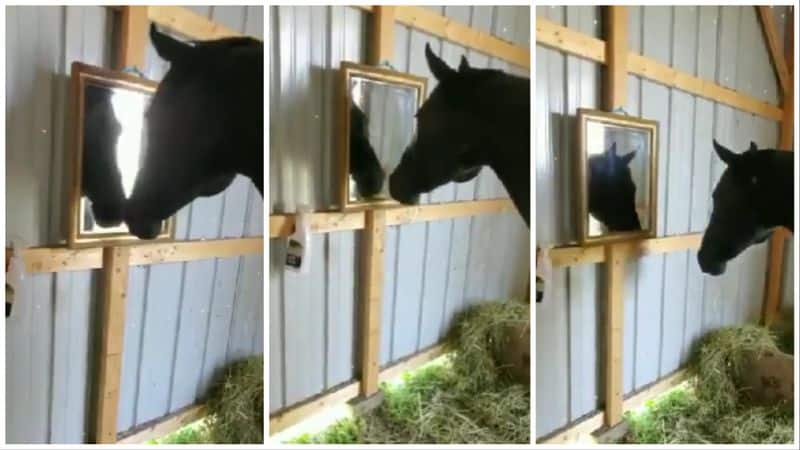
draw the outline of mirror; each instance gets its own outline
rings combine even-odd
[[[69,247],[76,247],[133,241],[137,238],[130,234],[123,220],[124,204],[131,193],[146,146],[145,114],[149,101],[157,87],[156,83],[127,74],[108,70],[75,62],[72,66],[71,78],[75,111],[73,159],[73,174],[71,188],[68,241]],[[159,240],[172,239],[174,218],[163,223]]]
[[[579,154],[577,158],[577,179],[579,184],[578,207],[579,240],[583,244],[593,244],[602,242],[655,236],[657,203],[657,122],[593,110],[578,109]]]
[[[343,62],[341,66],[342,80],[343,124],[342,129],[346,132],[342,140],[340,180],[341,195],[340,200],[343,209],[379,204],[397,204],[388,193],[388,176],[398,164],[403,153],[414,137],[416,120],[415,115],[424,98],[427,79],[379,68]]]

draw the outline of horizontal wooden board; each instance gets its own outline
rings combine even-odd
[[[698,248],[702,239],[702,233],[692,233],[681,235],[648,239],[621,244],[631,246],[627,253],[629,258],[642,256],[647,254],[666,253]],[[602,245],[585,247],[575,246],[557,247],[550,250],[549,254],[553,267],[571,266],[581,264],[600,263],[605,261],[604,247]]]
[[[489,200],[466,201],[414,206],[408,206],[387,207],[387,225],[392,226],[478,215],[510,212],[515,210],[512,202],[507,199],[493,199]],[[312,232],[317,233],[364,229],[365,211],[331,212],[317,212],[312,214],[310,228]],[[276,214],[270,216],[270,238],[284,237],[290,235],[294,230],[295,214]]]
[[[194,405],[183,409],[166,417],[145,425],[118,437],[117,444],[140,444],[152,439],[161,438],[183,427],[203,418],[207,415],[207,408],[203,405]]]
[[[200,240],[145,244],[135,244],[130,246],[130,265],[147,265],[174,262],[181,262],[213,258],[222,258],[263,252],[264,246],[263,238],[259,237],[249,238],[209,240]],[[39,273],[97,269],[102,267],[102,248],[71,249],[64,247],[37,247],[24,250],[24,257],[26,272],[31,273]]]
[[[630,51],[627,60],[627,69],[629,73],[640,76],[670,87],[676,88],[701,97],[710,99],[723,104],[779,122],[783,115],[782,109],[776,106],[709,81],[675,69],[654,59]],[[537,18],[537,43],[563,52],[606,64],[605,41],[565,27],[542,18]]]
[[[227,37],[243,36],[243,34],[212,21],[184,7],[176,6],[167,6],[159,5],[157,6],[148,6],[147,10],[149,20],[161,26],[193,39],[202,40],[209,40]]]

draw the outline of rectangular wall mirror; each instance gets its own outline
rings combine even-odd
[[[583,245],[655,236],[657,218],[658,122],[646,120],[589,109],[578,109],[578,154],[576,158],[577,202],[577,217],[579,240]]]
[[[131,75],[75,62],[71,68],[71,83],[73,99],[73,120],[72,174],[68,209],[69,214],[68,245],[72,247],[96,246],[136,241],[136,237],[130,234],[123,220],[124,204],[132,190],[146,147],[145,113],[149,102],[157,87],[157,83]],[[173,239],[174,217],[164,221],[158,240]]]
[[[415,115],[426,94],[427,79],[399,72],[347,62],[341,62],[341,96],[342,138],[340,142],[340,204],[343,210],[385,204],[397,204],[390,198],[388,187],[388,177],[399,163],[401,157],[407,146],[411,143],[415,133]]]

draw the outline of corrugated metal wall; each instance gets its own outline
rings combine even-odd
[[[624,386],[628,394],[676,370],[685,360],[692,341],[704,332],[722,325],[755,320],[759,317],[765,277],[767,246],[762,244],[748,250],[729,265],[726,275],[708,278],[699,271],[695,250],[650,256],[628,263],[625,289]],[[627,114],[660,121],[658,236],[702,232],[710,215],[711,192],[724,167],[712,153],[712,136],[740,152],[753,140],[761,147],[777,146],[778,124],[771,121],[630,75],[628,85]],[[581,265],[554,271],[550,297],[536,308],[537,436],[543,436],[601,407],[603,394],[601,378],[604,268],[600,265]],[[754,7],[686,7],[630,7],[630,49],[703,78],[776,104],[776,81]],[[579,107],[601,107],[601,65],[539,46],[536,50],[535,136],[537,244],[568,243],[576,238],[572,216],[573,180],[570,163],[574,149],[575,110]],[[539,7],[537,16],[602,39],[602,10],[598,7]]]
[[[263,352],[263,255],[248,256],[131,268],[126,316],[125,343],[118,427],[120,432],[191,404],[203,393],[215,368],[234,359]],[[11,7],[6,10],[7,114],[7,238],[19,237],[28,245],[56,244],[60,238],[65,175],[70,163],[63,156],[67,152],[69,67],[73,60],[109,67],[112,61],[111,37],[113,22],[111,13],[104,7]],[[6,322],[6,430],[8,443],[75,443],[87,440],[99,326],[96,315],[99,271],[28,275],[13,314]],[[238,177],[228,189],[217,196],[193,202],[178,213],[176,240],[263,235],[263,201],[247,179]],[[260,37],[263,33],[263,9],[259,7],[219,7],[193,7],[198,12],[226,26]],[[148,44],[146,76],[159,80],[167,67]]]
[[[390,227],[387,235],[381,347],[381,364],[385,365],[437,343],[455,312],[474,302],[523,295],[529,266],[528,233],[523,221],[515,213]],[[306,203],[318,210],[331,207],[335,201],[336,167],[334,96],[337,69],[341,60],[365,62],[369,14],[350,7],[271,7],[269,20],[271,28],[270,67],[270,204],[272,213],[294,211],[297,204]],[[272,239],[270,246],[270,412],[285,408],[355,377],[354,356],[357,346],[357,313],[359,232],[339,232],[314,236],[310,274],[302,275],[282,271],[286,240]],[[489,66],[527,75],[527,71],[398,24],[395,30],[395,51],[391,65],[397,70],[429,77],[429,93],[434,83],[424,58],[424,45],[426,41],[453,66],[464,52],[473,66]],[[437,12],[525,47],[529,46],[529,9],[524,7],[447,7],[431,7]],[[491,170],[484,170],[474,182],[440,187],[421,201],[432,202],[508,197]]]

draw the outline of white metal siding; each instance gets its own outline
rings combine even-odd
[[[217,367],[232,359],[263,352],[263,256],[249,256],[130,268],[118,427],[120,432],[195,402]],[[111,66],[111,13],[104,7],[10,7],[6,9],[7,115],[7,238],[21,238],[26,245],[56,244],[62,234],[61,222],[66,190],[63,182],[71,163],[66,157],[69,130],[68,81],[70,65],[75,60],[106,67]],[[28,275],[6,329],[6,430],[9,443],[75,443],[87,441],[99,327],[97,309],[99,270]],[[223,194],[191,203],[177,214],[177,239],[254,236],[263,234],[263,205],[260,196],[247,180],[239,176]],[[263,9],[259,7],[202,7],[198,12],[237,30],[261,36],[263,28]],[[146,75],[159,80],[167,67],[148,46]]]
[[[516,213],[502,215],[449,220],[389,228],[387,235],[382,317],[381,361],[384,365],[438,342],[454,313],[475,302],[523,295],[529,265],[527,228]],[[317,209],[329,208],[336,199],[335,93],[336,73],[341,60],[364,62],[369,14],[351,7],[271,7],[270,86],[270,141],[270,212],[293,212],[297,204],[306,203]],[[355,377],[354,361],[357,339],[358,260],[360,232],[339,232],[313,236],[311,270],[307,276],[282,271],[286,239],[272,239],[270,245],[270,412],[285,408]],[[434,87],[424,59],[424,44],[428,41],[453,66],[464,52],[472,65],[497,67],[528,76],[526,70],[509,67],[503,62],[400,25],[396,25],[394,58],[390,62],[395,69],[429,77],[428,92]],[[530,33],[528,7],[431,7],[437,12],[527,47]],[[491,170],[484,170],[474,182],[443,186],[424,198],[422,202],[433,202],[508,197]]]
[[[648,256],[627,264],[625,288],[624,392],[629,393],[677,369],[685,361],[691,344],[701,333],[721,325],[758,320],[765,278],[766,245],[751,248],[730,264],[726,275],[716,278],[703,275],[698,268],[695,250]],[[659,237],[703,231],[710,214],[712,190],[723,168],[711,149],[712,136],[740,152],[753,140],[763,148],[777,145],[777,123],[634,76],[629,76],[627,114],[659,121],[659,210],[657,228]],[[604,269],[601,265],[583,265],[555,270],[549,299],[536,307],[537,436],[543,436],[601,407],[603,396],[601,378]],[[709,79],[767,101],[777,103],[777,88],[769,57],[753,7],[630,7],[630,49],[705,79]],[[574,240],[572,155],[574,151],[574,121],[577,107],[601,107],[601,65],[538,45],[536,57],[536,107],[535,150],[537,194],[537,244],[563,244]],[[602,16],[600,7],[540,7],[536,15],[601,39]]]

